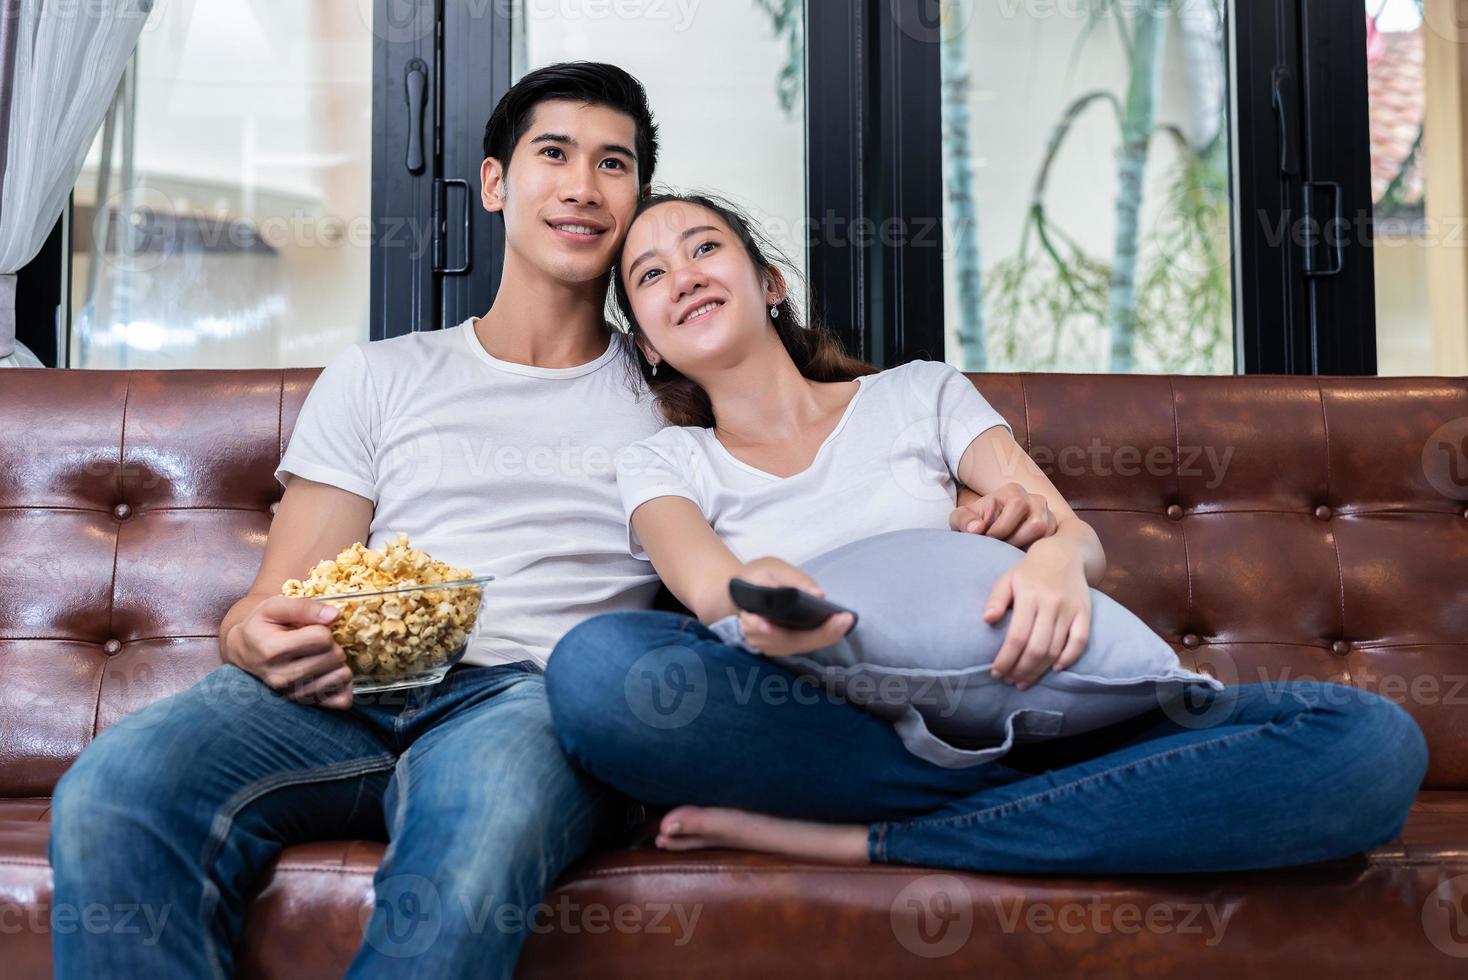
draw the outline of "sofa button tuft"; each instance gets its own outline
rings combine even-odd
[[[1331,649],[1334,654],[1340,656],[1346,655],[1350,649],[1350,645],[1347,641],[1338,639],[1331,644]]]
[[[107,640],[103,645],[104,652],[110,655],[115,655],[121,651],[122,647],[122,642],[117,639],[113,638]]]
[[[1197,649],[1201,644],[1201,637],[1193,633],[1187,633],[1182,638],[1182,642],[1183,646],[1189,649]]]
[[[1166,509],[1166,514],[1169,519],[1176,521],[1181,519],[1183,515],[1183,509],[1181,505],[1175,503],[1170,505]]]
[[[1318,505],[1314,511],[1314,516],[1321,521],[1327,521],[1331,519],[1333,512],[1329,506],[1325,505]]]
[[[132,515],[132,509],[128,503],[119,503],[113,507],[113,514],[116,519],[120,521],[125,520]]]

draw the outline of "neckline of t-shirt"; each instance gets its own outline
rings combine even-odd
[[[853,413],[856,406],[866,388],[864,383],[869,376],[859,376],[853,379],[858,386],[837,424],[820,445],[806,468],[788,476],[779,476],[749,464],[735,456],[718,440],[712,429],[705,430],[707,438],[724,457],[734,465],[763,478],[774,481],[784,481],[797,479],[813,471],[820,462],[829,447],[846,426]]]
[[[617,337],[613,334],[609,337],[607,349],[595,360],[578,365],[561,368],[551,368],[517,363],[496,358],[487,351],[479,340],[474,329],[475,318],[471,317],[460,326],[469,350],[480,360],[491,367],[507,373],[546,379],[565,379],[577,377],[594,372],[609,363],[618,353]]]

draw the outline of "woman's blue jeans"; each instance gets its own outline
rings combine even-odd
[[[1399,833],[1426,770],[1428,752],[1422,731],[1404,710],[1371,691],[1308,680],[1190,690],[1186,701],[1160,706],[1130,721],[1066,739],[1021,745],[999,760],[968,769],[944,769],[911,755],[888,724],[827,692],[816,681],[724,643],[690,617],[660,612],[626,612],[599,616],[568,632],[551,656],[546,683],[557,734],[569,755],[588,772],[634,798],[659,806],[692,804],[734,807],[801,819],[869,825],[869,857],[875,862],[994,872],[1049,873],[1170,873],[1258,869],[1337,859],[1389,841]]]

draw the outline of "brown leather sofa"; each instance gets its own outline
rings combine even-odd
[[[521,961],[524,976],[753,977],[1152,975],[1468,976],[1468,432],[1468,381],[1462,378],[1131,377],[989,374],[974,380],[1104,543],[1110,567],[1102,587],[1171,641],[1183,662],[1237,684],[1313,677],[1376,690],[1407,708],[1428,735],[1432,762],[1402,837],[1362,856],[1281,871],[1093,878],[959,874],[893,867],[835,868],[721,851],[668,855],[640,844],[593,855],[564,876]],[[142,705],[190,685],[218,664],[216,628],[253,578],[280,490],[270,476],[316,371],[106,372],[9,370],[0,374],[0,931],[0,976],[44,977],[49,971],[48,793],[97,732]],[[333,841],[288,849],[262,883],[245,935],[244,972],[262,977],[339,975],[357,944],[381,842]]]

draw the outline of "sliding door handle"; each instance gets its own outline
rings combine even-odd
[[[1346,232],[1343,213],[1343,192],[1340,184],[1332,181],[1308,181],[1303,184],[1304,202],[1303,209],[1304,231],[1308,237],[1304,253],[1304,274],[1308,277],[1326,277],[1338,275],[1343,270]],[[1326,191],[1332,195],[1333,203],[1330,221],[1318,224],[1315,215],[1314,201],[1317,191]],[[1323,250],[1330,259],[1323,264],[1318,257]]]
[[[442,178],[435,181],[432,214],[434,229],[433,252],[433,272],[445,275],[462,275],[470,270],[472,263],[472,201],[470,185],[467,180],[455,178]],[[461,214],[462,246],[462,264],[452,268],[447,267],[447,189],[451,184],[463,188],[463,206]]]
[[[427,91],[427,64],[421,59],[415,58],[407,64],[405,79],[405,93],[409,110],[408,142],[406,164],[408,172],[416,176],[422,174],[425,169],[424,138],[424,115]]]

